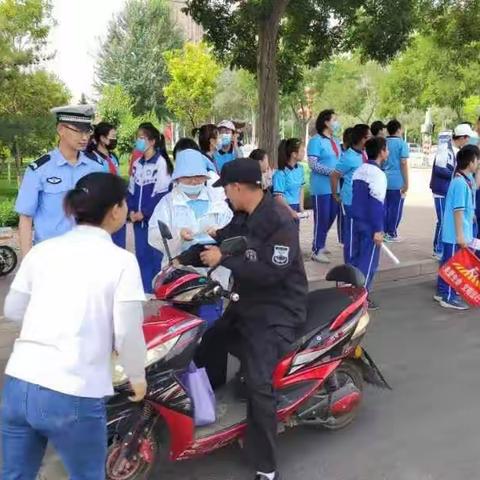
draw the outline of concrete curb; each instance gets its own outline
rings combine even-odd
[[[431,259],[424,259],[426,260],[406,262],[396,266],[378,271],[375,280],[374,286],[375,290],[392,287],[397,283],[402,283],[407,280],[409,284],[416,283],[420,283],[436,278],[438,271],[438,261]],[[308,278],[310,290],[329,288],[333,286],[331,282],[327,282],[324,277],[318,276],[312,276]]]

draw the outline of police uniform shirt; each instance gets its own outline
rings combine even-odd
[[[104,171],[103,165],[94,154],[88,156],[83,152],[79,152],[77,162],[74,166],[66,160],[58,148],[56,148],[33,163],[27,168],[16,200],[15,209],[18,214],[32,217],[35,231],[34,236],[34,244],[65,233],[71,229],[74,224],[73,220],[65,215],[63,207],[63,201],[67,192],[75,187],[78,180],[90,173]]]

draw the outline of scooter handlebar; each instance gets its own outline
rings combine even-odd
[[[228,291],[223,289],[220,285],[218,285],[214,287],[213,292],[215,295],[226,299],[235,303],[239,301],[240,297],[237,293]]]

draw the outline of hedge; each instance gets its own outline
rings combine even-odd
[[[2,197],[4,198],[0,198],[0,227],[16,227],[18,224],[18,214],[14,210],[15,198],[8,198]]]

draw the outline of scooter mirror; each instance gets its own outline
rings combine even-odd
[[[161,236],[166,240],[170,240],[173,238],[170,230],[168,226],[168,225],[161,221],[158,221],[158,224]]]
[[[233,237],[225,240],[221,243],[220,248],[222,254],[227,255],[234,256],[244,254],[248,247],[248,243],[246,237],[242,236],[236,236],[238,237]]]

